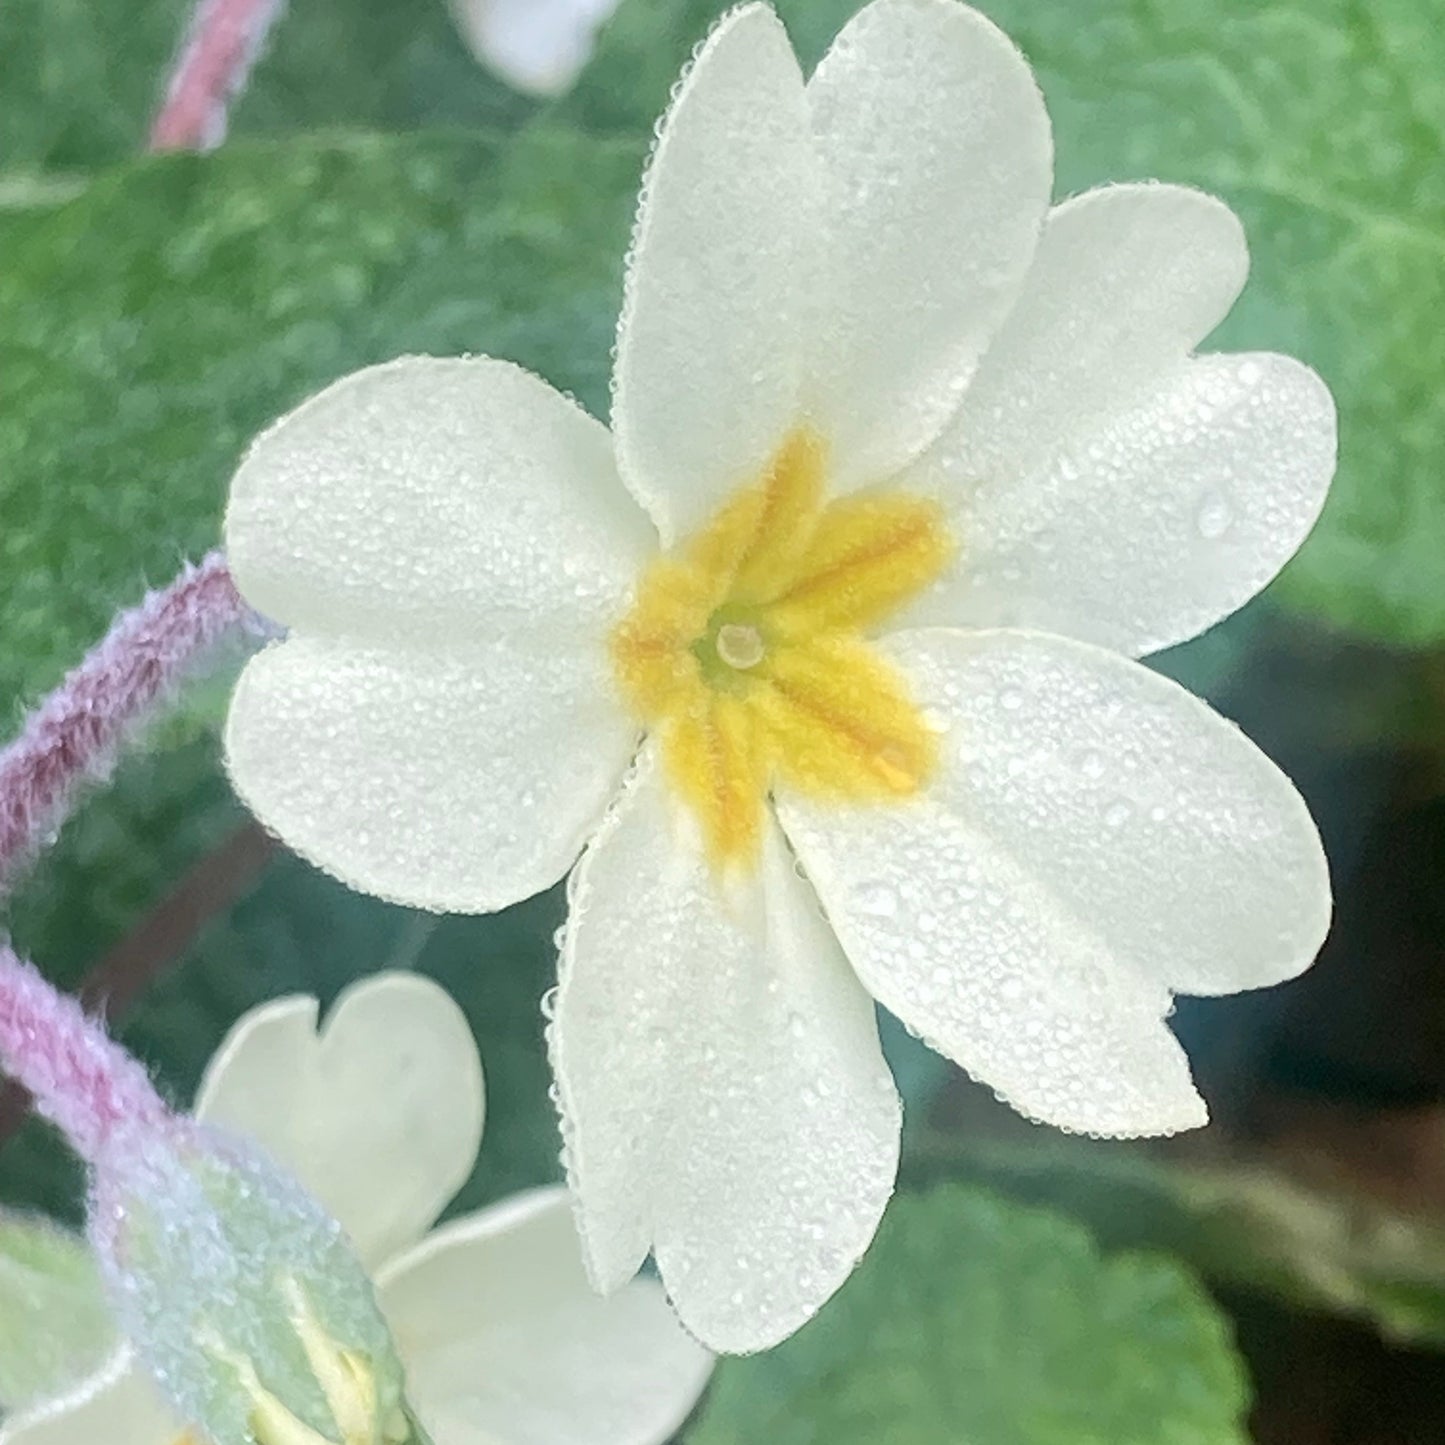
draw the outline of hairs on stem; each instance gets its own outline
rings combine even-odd
[[[199,0],[169,79],[164,100],[151,128],[150,150],[211,150],[225,138],[230,103],[243,90],[272,26],[283,8],[283,0]]]
[[[138,607],[119,614],[107,635],[26,720],[18,737],[0,752],[0,885],[58,829],[85,784],[104,782],[113,770],[122,745],[226,640],[265,636],[265,624],[246,605],[235,588],[222,555],[216,551],[195,566],[187,566],[169,586],[150,593]]]

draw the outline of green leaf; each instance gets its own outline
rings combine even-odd
[[[83,1239],[38,1217],[0,1211],[0,1413],[58,1394],[98,1368],[116,1346],[116,1336],[93,1260]]]
[[[426,125],[517,126],[534,111],[535,103],[511,90],[472,60],[450,19],[445,1],[331,0],[290,5],[278,21],[246,91],[232,108],[230,135],[272,134],[327,127],[409,130]],[[87,169],[122,161],[141,150],[193,6],[193,0],[141,0],[121,5],[95,4],[90,0],[7,0],[0,8],[0,164],[7,168]]]
[[[1423,645],[1445,639],[1445,429],[1439,425],[1439,378],[1445,371],[1445,329],[1437,323],[1445,298],[1445,73],[1439,63],[1437,0],[1323,0],[1307,5],[1244,5],[1235,0],[1093,0],[981,0],[981,7],[1010,34],[1034,63],[1054,120],[1060,196],[1111,180],[1151,178],[1195,184],[1225,198],[1246,222],[1255,264],[1245,295],[1210,347],[1288,351],[1316,366],[1334,390],[1341,412],[1341,463],[1324,518],[1275,591],[1280,600],[1391,641]],[[598,58],[557,113],[571,123],[603,133],[643,136],[663,103],[674,71],[723,5],[720,0],[628,0],[606,32]],[[858,5],[852,0],[780,0],[778,8],[810,63]]]
[[[854,1445],[1243,1445],[1248,1389],[1226,1322],[1188,1272],[1170,1259],[1139,1254],[1103,1257],[1085,1231],[1066,1218],[958,1185],[895,1198],[873,1247],[839,1297],[797,1335],[766,1356],[723,1362],[689,1445]]]
[[[1274,1296],[1304,1309],[1359,1319],[1399,1343],[1445,1349],[1445,1225],[1429,1217],[1413,1216],[1361,1194],[1304,1182],[1262,1162],[1203,1166],[1166,1162],[1129,1148],[1043,1133],[1027,1142],[935,1137],[916,1161],[928,1174],[961,1172],[1019,1200],[1062,1209],[1083,1220],[1109,1246],[1167,1249],[1219,1284]]]
[[[213,156],[148,159],[97,180],[70,203],[9,216],[0,286],[0,514],[6,516],[0,594],[7,638],[0,659],[0,707],[45,688],[102,632],[116,606],[137,601],[141,578],[165,581],[181,557],[215,545],[229,476],[249,439],[270,420],[340,374],[405,352],[491,352],[526,364],[597,409],[605,405],[610,341],[641,153],[639,147],[541,132],[509,148],[476,135],[231,147]]]

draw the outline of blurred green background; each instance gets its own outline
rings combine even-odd
[[[1434,0],[983,0],[1035,64],[1056,124],[1060,196],[1109,179],[1153,177],[1202,185],[1243,216],[1256,260],[1247,294],[1210,346],[1288,350],[1324,374],[1341,405],[1342,467],[1324,519],[1270,592],[1210,634],[1155,661],[1234,718],[1297,779],[1322,824],[1336,877],[1337,923],[1320,964],[1300,982],[1254,996],[1181,1005],[1177,1020],[1217,1119],[1209,1131],[1161,1146],[1109,1146],[1026,1126],[895,1029],[889,1039],[908,1102],[903,1185],[872,1256],[816,1323],[772,1356],[723,1365],[686,1441],[914,1445],[1424,1445],[1445,1439],[1445,250],[1445,29]],[[635,185],[669,84],[719,8],[713,0],[624,0],[576,89],[555,102],[524,98],[476,66],[440,0],[293,0],[217,154],[140,158],[158,87],[187,16],[183,0],[7,0],[0,8],[0,695],[8,732],[126,603],[216,542],[224,492],[241,448],[260,426],[339,374],[401,352],[494,352],[532,367],[601,415]],[[462,1208],[558,1174],[539,1010],[562,900],[554,893],[488,920],[434,919],[355,896],[265,842],[228,794],[213,739],[226,679],[196,693],[82,810],[4,906],[16,947],[112,1013],[122,1037],[181,1101],[237,1014],[279,991],[334,996],[350,978],[385,967],[418,967],[445,982],[472,1018],[489,1076],[489,1133]],[[47,1132],[21,1119],[0,1103],[0,1202],[76,1215],[78,1176]],[[855,7],[853,0],[785,0],[778,7],[809,64]]]

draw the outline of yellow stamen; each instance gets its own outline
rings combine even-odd
[[[788,439],[760,481],[734,494],[704,529],[650,567],[640,580],[634,605],[610,639],[619,684],[639,717],[658,733],[668,776],[699,822],[716,867],[746,864],[755,857],[761,839],[764,801],[774,778],[809,796],[846,800],[894,800],[917,792],[934,766],[936,742],[894,668],[869,647],[863,636],[936,578],[954,554],[939,505],[902,493],[867,493],[824,504],[825,450],[813,433],[799,430]]]

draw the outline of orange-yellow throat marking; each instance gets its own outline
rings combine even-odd
[[[759,846],[767,792],[775,779],[806,795],[844,800],[887,800],[908,797],[926,781],[935,759],[936,738],[908,696],[900,674],[869,646],[863,635],[935,579],[952,557],[952,545],[937,503],[897,492],[862,493],[823,504],[825,453],[815,436],[802,430],[789,438],[762,479],[732,497],[705,528],[651,565],[640,580],[636,602],[610,638],[612,657],[622,688],[638,715],[658,735],[669,777],[697,818],[715,866],[752,862]]]

